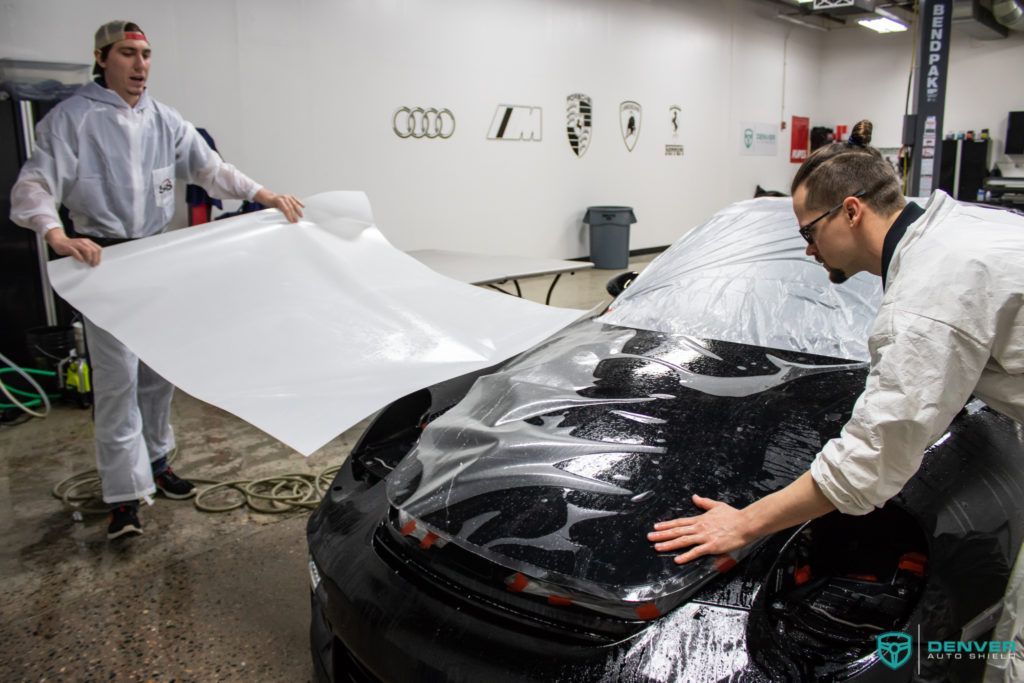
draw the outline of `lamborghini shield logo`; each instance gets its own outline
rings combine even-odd
[[[878,657],[885,665],[894,670],[898,669],[910,659],[912,652],[912,639],[909,634],[901,632],[886,632],[876,636]]]
[[[567,133],[570,146],[574,154],[581,158],[589,146],[592,126],[592,102],[589,96],[582,94],[572,94],[567,97]]]
[[[637,142],[640,130],[641,116],[641,107],[637,102],[631,101],[625,101],[620,104],[620,126],[624,142],[628,151],[632,152]]]

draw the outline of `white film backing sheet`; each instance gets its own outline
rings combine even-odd
[[[53,289],[98,326],[113,334],[158,373],[187,393],[237,415],[307,456],[343,431],[391,401],[430,384],[493,365],[536,344],[582,315],[581,311],[546,306],[445,278],[393,247],[375,226],[367,197],[362,192],[328,192],[306,199],[305,218],[290,225],[277,210],[266,210],[105,248],[100,266],[93,268],[66,257],[48,264]]]

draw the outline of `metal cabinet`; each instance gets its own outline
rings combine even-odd
[[[45,245],[34,232],[16,226],[10,219],[10,193],[19,171],[27,156],[35,125],[56,103],[15,100],[0,92],[0,352],[19,365],[31,365],[25,338],[26,331],[35,327],[69,323],[71,315],[71,307],[54,297],[46,276],[45,264],[48,257]]]
[[[979,190],[984,190],[984,180],[988,174],[989,140],[966,140],[962,139],[952,140],[942,140],[941,165],[939,183],[939,188],[961,201],[978,201]]]

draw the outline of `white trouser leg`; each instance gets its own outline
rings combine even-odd
[[[151,462],[168,455],[175,447],[175,440],[170,418],[174,386],[154,371],[143,362],[138,361],[138,387],[137,392],[139,409],[141,414],[143,437]]]
[[[97,468],[101,479],[104,502],[113,504],[152,496],[155,492],[148,452],[142,434],[142,417],[138,403],[138,376],[139,360],[121,342],[84,318],[93,382]]]
[[[1024,680],[1024,552],[1018,551],[1018,556],[1011,574],[1003,601],[1003,611],[993,632],[992,641],[1011,641],[1015,643],[1015,652],[1006,654],[1006,659],[988,659],[983,679],[985,683],[1012,683]]]

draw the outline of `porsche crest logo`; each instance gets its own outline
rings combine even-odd
[[[592,120],[592,102],[589,96],[582,94],[572,94],[567,97],[567,133],[570,146],[574,154],[581,158],[589,146],[591,138]]]

